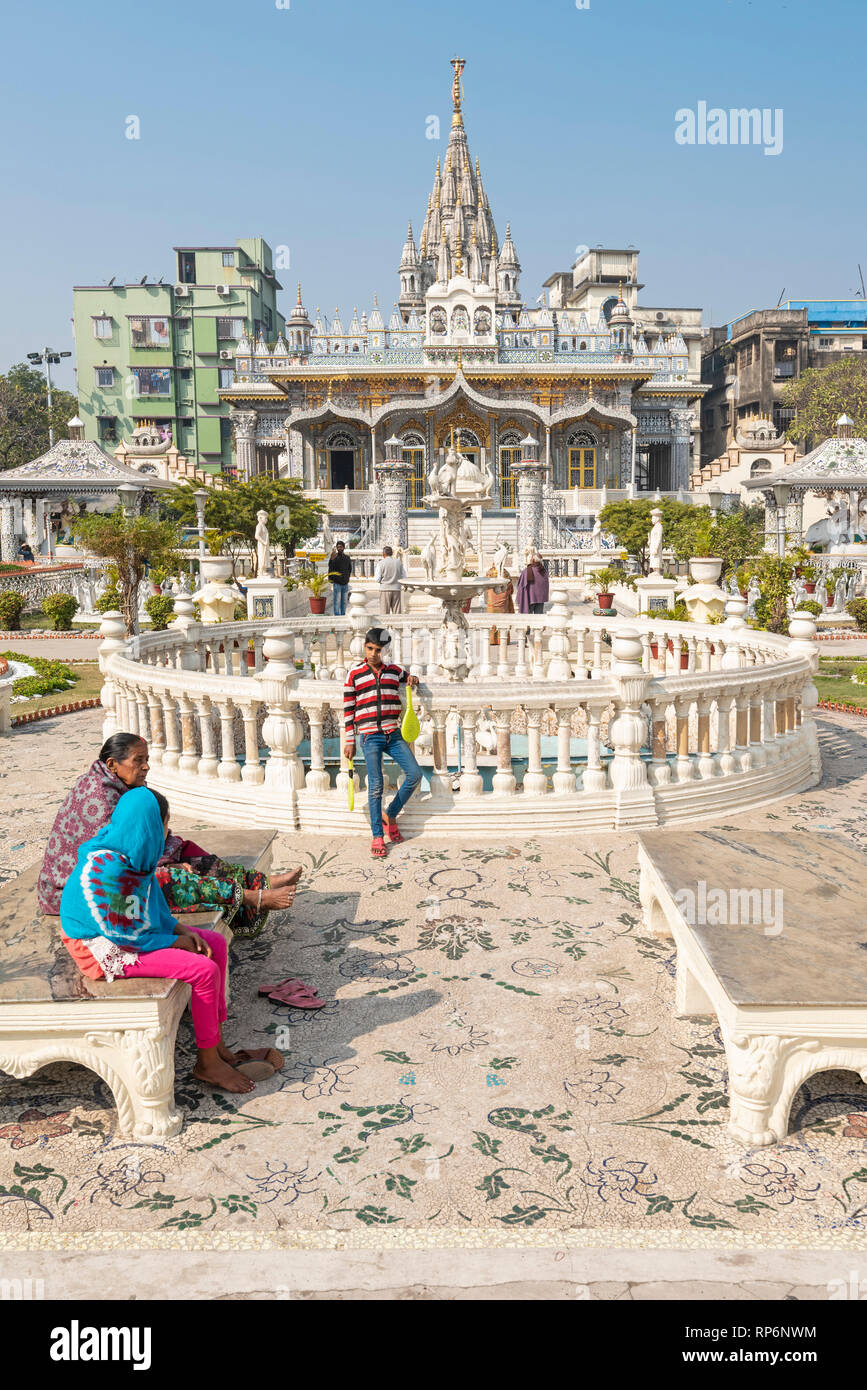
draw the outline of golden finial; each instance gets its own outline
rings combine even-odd
[[[466,64],[465,60],[456,57],[451,60],[451,65],[454,71],[454,75],[452,87],[453,106],[456,113],[460,113],[462,96],[461,83],[461,77]]]
[[[378,307],[378,296],[376,292],[374,292],[374,308]]]
[[[436,173],[436,177],[438,181],[441,176],[441,161],[439,155],[437,158]]]
[[[297,302],[298,306],[302,306],[301,288],[301,284],[302,283],[298,282],[297,291]]]
[[[463,266],[462,255],[462,242],[460,230],[458,230],[456,241],[455,254],[456,275],[461,275]]]

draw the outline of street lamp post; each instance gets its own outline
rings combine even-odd
[[[45,363],[46,370],[49,423],[49,444],[52,448],[54,444],[54,433],[52,421],[53,400],[51,375],[50,368],[51,364],[59,364],[61,358],[67,358],[72,356],[70,351],[59,352],[46,346],[40,352],[27,354],[28,360],[35,366]]]
[[[196,489],[193,495],[195,500],[197,520],[199,561],[201,571],[201,562],[205,554],[205,507],[208,495],[206,488]]]
[[[135,583],[133,562],[130,556],[128,567],[128,579],[130,598],[131,627],[133,636],[139,635],[138,606],[138,587]],[[137,497],[139,489],[130,482],[118,485],[117,492],[126,515],[130,520],[134,517]]]
[[[790,486],[784,483],[774,484],[773,490],[775,498],[777,511],[777,552],[780,559],[784,558],[786,537],[785,526],[785,513],[790,494]]]
[[[708,498],[712,520],[716,520],[717,516],[723,505],[724,494],[719,490],[708,490]]]

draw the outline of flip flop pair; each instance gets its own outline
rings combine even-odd
[[[290,978],[282,981],[275,985],[267,985],[260,987],[258,991],[259,995],[267,997],[270,1001],[284,1004],[296,1008],[313,1010],[323,1007],[327,1001],[320,999],[316,988],[305,985],[301,980]]]

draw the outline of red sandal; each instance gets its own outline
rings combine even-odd
[[[389,839],[393,843],[403,843],[404,839],[399,829],[395,820],[389,819],[385,824],[385,829]]]
[[[386,857],[386,850],[383,837],[376,837],[372,840],[371,847],[371,855],[375,858],[381,859]]]

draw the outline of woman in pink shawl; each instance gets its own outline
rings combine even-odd
[[[57,814],[47,845],[37,887],[40,910],[49,915],[59,915],[61,893],[76,864],[79,847],[108,823],[121,796],[128,790],[144,786],[149,768],[147,743],[138,735],[121,732],[108,738],[90,769],[78,779]],[[192,842],[169,833],[156,874],[169,905],[177,911],[190,911],[220,905],[236,935],[251,937],[259,934],[269,911],[291,907],[301,870],[271,877],[224,862]]]

